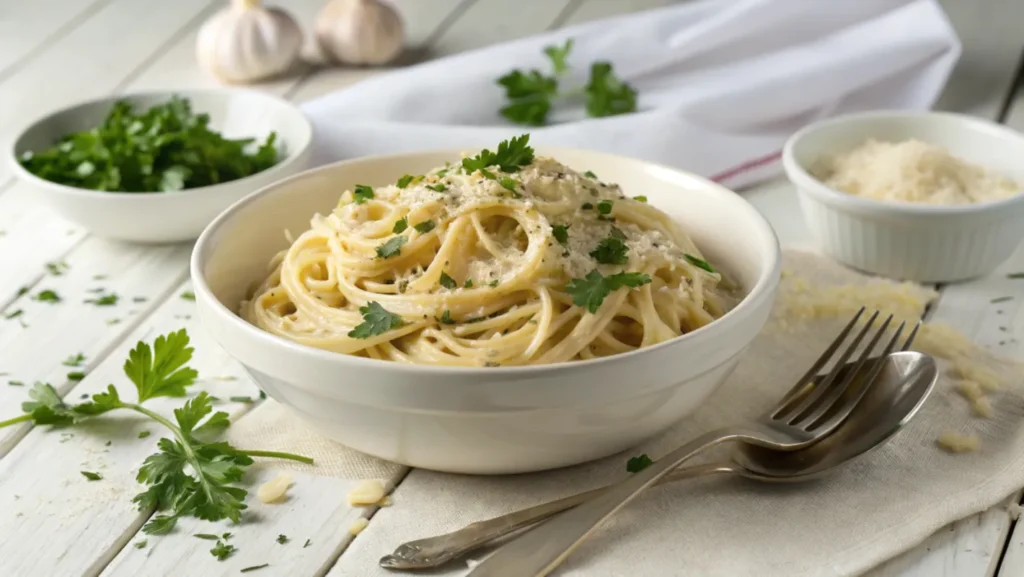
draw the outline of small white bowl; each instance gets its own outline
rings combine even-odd
[[[531,367],[478,368],[418,366],[344,355],[304,346],[261,330],[237,316],[238,305],[252,284],[266,277],[271,257],[288,246],[282,232],[288,228],[295,236],[308,229],[314,213],[326,214],[334,208],[341,192],[357,183],[383,185],[407,174],[419,174],[460,156],[460,149],[351,160],[320,167],[265,188],[229,208],[204,231],[192,253],[191,270],[200,318],[209,334],[246,368],[262,389],[327,436],[364,453],[412,466],[459,473],[500,474],[541,470],[580,463],[622,451],[663,430],[695,410],[730,373],[769,315],[780,272],[780,251],[774,231],[757,210],[735,193],[697,176],[638,160],[582,150],[537,150],[581,171],[593,168],[606,180],[619,183],[627,194],[645,194],[649,201],[682,223],[709,259],[747,290],[745,299],[721,319],[677,339],[630,353],[593,360]]]
[[[881,201],[850,195],[826,186],[808,172],[823,157],[848,152],[869,139],[895,142],[913,138],[946,148],[953,155],[1024,183],[1024,136],[1006,127],[973,117],[951,113],[885,112],[847,115],[811,124],[793,135],[784,146],[783,163],[788,179],[795,185],[806,224],[827,254],[850,267],[882,276],[920,282],[954,282],[989,274],[1011,256],[1020,242],[1024,228],[1024,194],[993,202],[950,206]]]
[[[178,242],[195,239],[216,215],[238,200],[259,188],[305,169],[311,159],[312,125],[294,105],[271,95],[248,90],[226,89],[143,93],[108,97],[77,104],[37,119],[20,132],[9,154],[9,163],[17,176],[32,189],[32,194],[64,218],[80,225],[95,235],[119,240],[150,243]],[[194,113],[208,113],[211,118],[211,127],[229,138],[256,138],[261,142],[272,131],[277,133],[277,144],[280,156],[278,163],[266,170],[244,178],[216,185],[171,192],[141,193],[104,192],[72,187],[42,179],[24,169],[18,161],[23,153],[48,148],[69,133],[91,129],[99,126],[117,101],[128,100],[137,112],[165,102],[175,95],[189,99]]]

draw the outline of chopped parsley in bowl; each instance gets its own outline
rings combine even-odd
[[[102,123],[95,128],[66,134],[55,144],[47,149],[23,152],[18,161],[29,172],[45,180],[69,186],[100,191],[129,192],[167,192],[220,184],[246,177],[270,168],[278,162],[277,135],[272,131],[260,144],[255,138],[229,139],[210,127],[210,114],[193,112],[190,99],[174,96],[168,101],[139,111],[127,100],[118,100]]]

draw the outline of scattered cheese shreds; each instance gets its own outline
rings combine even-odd
[[[947,430],[940,435],[937,441],[940,447],[952,453],[958,453],[976,451],[980,446],[980,439],[975,434],[963,435],[953,430]]]
[[[264,503],[274,503],[282,501],[286,493],[292,482],[292,476],[283,473],[260,486],[257,492],[258,499]]]
[[[349,528],[349,533],[354,536],[362,532],[368,525],[369,521],[365,518],[360,518],[354,521],[353,521]]]
[[[958,391],[968,400],[973,402],[985,396],[979,384],[973,381],[960,381],[957,385]]]
[[[381,482],[377,480],[363,480],[355,487],[349,491],[347,496],[350,506],[364,506],[377,504],[385,497],[385,491]]]
[[[984,396],[974,400],[972,404],[972,409],[977,416],[985,418],[991,418],[993,411],[989,398]]]

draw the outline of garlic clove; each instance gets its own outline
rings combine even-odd
[[[298,58],[302,43],[302,32],[295,20],[283,10],[263,7],[259,0],[232,0],[231,5],[215,13],[200,29],[196,44],[196,56],[200,67],[222,81],[244,83],[264,79],[282,73],[291,67]]]
[[[391,5],[380,0],[329,0],[318,15],[315,26],[315,32],[318,44],[328,59],[350,64],[363,65],[382,65],[401,55],[404,44],[404,25],[400,15]]]

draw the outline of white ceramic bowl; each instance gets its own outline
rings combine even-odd
[[[362,452],[407,465],[450,472],[492,474],[526,472],[575,464],[626,450],[689,415],[726,378],[769,315],[780,272],[780,250],[773,229],[753,207],[733,192],[696,176],[638,160],[579,150],[538,150],[582,171],[593,167],[604,179],[619,183],[627,194],[642,194],[685,226],[711,262],[737,280],[749,294],[735,309],[709,325],[672,341],[630,353],[589,361],[533,367],[451,368],[406,365],[333,353],[296,344],[254,327],[235,314],[250,285],[266,276],[270,257],[287,246],[282,231],[288,228],[295,236],[308,229],[314,213],[326,214],[335,207],[341,192],[357,183],[381,185],[459,158],[459,150],[356,159],[317,168],[265,188],[229,208],[205,230],[193,251],[191,270],[200,317],[208,333],[245,367],[263,389],[325,435]]]
[[[978,118],[950,113],[878,112],[844,116],[815,123],[794,134],[784,146],[783,163],[788,178],[795,185],[806,224],[825,252],[846,265],[870,273],[898,279],[925,282],[954,282],[988,274],[1010,257],[1021,240],[1024,227],[1024,194],[998,201],[966,205],[946,206],[901,202],[884,202],[847,194],[826,186],[807,172],[821,157],[848,152],[870,138],[894,142],[913,138],[946,148],[954,155],[1024,183],[1024,136],[1010,129]]]
[[[152,243],[175,242],[195,239],[216,216],[230,205],[259,188],[305,169],[311,153],[312,125],[294,105],[271,95],[248,90],[224,89],[143,93],[103,98],[78,104],[50,114],[33,122],[20,132],[8,154],[8,160],[17,177],[32,188],[32,195],[48,205],[61,216],[85,228],[95,235],[120,240]],[[46,149],[68,133],[91,129],[101,124],[115,103],[122,98],[132,103],[137,112],[168,101],[174,94],[189,99],[194,113],[209,113],[212,127],[229,138],[255,137],[261,141],[272,131],[276,132],[281,159],[273,167],[251,176],[222,184],[164,193],[121,193],[93,191],[47,181],[26,171],[17,161],[25,151]]]

